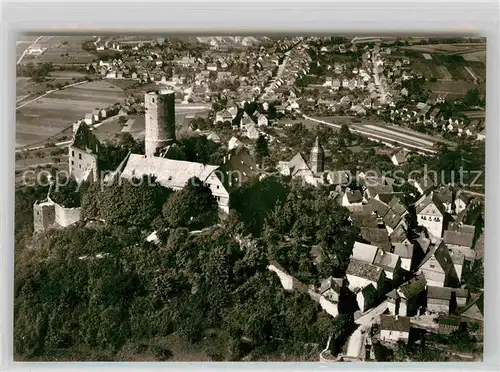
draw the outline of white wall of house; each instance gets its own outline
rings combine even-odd
[[[427,306],[427,312],[431,314],[446,314],[446,316],[449,312],[449,309],[450,301],[446,300],[434,299],[428,299]]]
[[[409,332],[394,331],[388,330],[382,330],[380,335],[380,339],[385,341],[389,341],[396,342],[399,340],[408,341],[409,337]]]
[[[427,229],[429,233],[438,238],[442,236],[443,226],[443,217],[429,215],[421,213],[417,215],[417,221],[419,225],[423,226]]]
[[[377,287],[377,282],[375,282],[365,278],[363,278],[349,274],[347,274],[347,279],[349,283],[349,287],[350,289],[363,288],[370,284],[373,284],[376,289]]]
[[[407,271],[410,271],[411,265],[411,259],[409,258],[401,258],[401,268]]]
[[[406,302],[403,300],[401,300],[399,306],[398,313],[397,315],[403,316],[407,316],[408,314],[408,310]]]
[[[322,309],[326,311],[326,312],[334,317],[336,317],[338,314],[338,305],[335,303],[328,300],[323,296],[321,296],[319,300],[320,305]]]

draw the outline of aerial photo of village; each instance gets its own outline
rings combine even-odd
[[[18,361],[302,361],[328,363],[394,361],[482,361],[483,353],[486,39],[478,37],[276,36],[59,36],[22,35],[17,42],[15,252],[14,311],[14,358]]]

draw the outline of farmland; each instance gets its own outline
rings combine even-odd
[[[66,65],[88,63],[95,59],[95,55],[83,49],[82,46],[83,42],[93,38],[86,36],[43,36],[36,44],[43,48],[48,48],[39,56],[26,55],[22,62],[32,61],[36,63],[52,62],[57,65],[62,64]],[[20,57],[22,53],[30,44],[36,40],[36,37],[30,36],[23,36],[22,39],[18,40],[17,49],[17,56]]]
[[[33,144],[55,135],[67,128],[71,126],[73,122],[84,117],[85,113],[91,112],[95,108],[103,108],[124,100],[125,94],[121,89],[105,81],[95,81],[52,92],[45,96],[19,109],[16,116],[16,147],[22,147],[26,145]]]
[[[84,77],[84,74],[74,71],[52,71],[45,81],[37,83],[28,77],[17,77],[16,82],[16,101],[29,96],[32,98],[37,95],[44,93],[52,89],[58,84],[67,85],[75,82],[75,79]]]

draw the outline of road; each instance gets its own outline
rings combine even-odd
[[[29,49],[34,45],[40,41],[43,37],[44,36],[40,36],[31,44],[25,49],[20,57],[17,62],[16,65],[19,65]]]
[[[29,101],[25,102],[20,105],[16,107],[16,111],[17,110],[42,98],[53,92],[57,91],[59,89],[52,89],[54,90],[50,90],[43,94]],[[70,84],[63,87],[60,89],[63,89],[83,84],[88,82],[87,80],[79,82]]]

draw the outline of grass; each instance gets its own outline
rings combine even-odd
[[[87,83],[53,92],[48,95],[17,110],[16,121],[16,147],[19,147],[39,142],[47,138],[58,134],[65,129],[72,126],[75,121],[84,117],[85,114],[90,112],[95,108],[105,108],[117,102],[122,102],[125,96],[122,90],[104,81],[95,81]]]
[[[26,57],[26,61],[31,59],[34,62],[51,62],[55,64],[76,64],[89,63],[97,56],[83,49],[82,44],[86,41],[91,40],[91,37],[87,36],[44,36],[38,43],[40,46],[47,49],[43,54],[37,57]],[[68,52],[68,56],[64,55]]]

